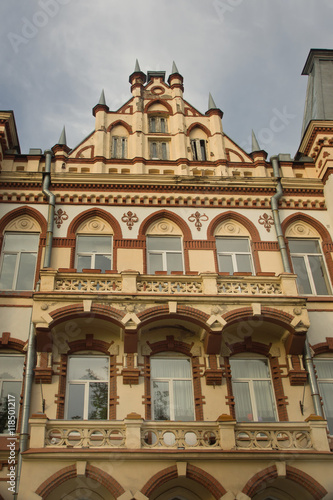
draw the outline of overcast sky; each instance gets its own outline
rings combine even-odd
[[[109,109],[115,111],[131,97],[128,79],[138,58],[142,70],[165,70],[167,80],[174,59],[184,79],[184,98],[202,113],[207,110],[208,92],[212,93],[217,106],[224,112],[223,125],[225,133],[246,150],[250,151],[249,137],[253,128],[260,144],[269,154],[290,153],[293,157],[299,145],[307,80],[301,73],[310,48],[333,48],[332,34],[333,0],[37,0],[2,0],[1,9],[0,110],[14,110],[22,154],[33,148],[48,149],[58,142],[64,124],[66,128],[68,146],[72,148],[94,129],[93,107],[98,101],[103,87]]]

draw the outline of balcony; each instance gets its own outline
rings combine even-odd
[[[265,275],[255,276],[250,275],[236,276],[221,276],[215,273],[202,273],[198,275],[142,275],[135,271],[123,271],[117,274],[106,273],[102,274],[91,272],[87,273],[65,272],[59,272],[53,269],[49,269],[40,271],[41,279],[40,291],[46,293],[56,292],[61,293],[75,293],[94,294],[98,293],[113,294],[125,294],[148,295],[156,294],[167,295],[190,295],[202,296],[207,295],[251,297],[255,296],[266,297],[276,297],[297,296],[296,275],[283,273],[278,276]]]
[[[150,450],[207,451],[239,451],[248,452],[259,451],[264,452],[329,451],[329,446],[325,421],[315,416],[310,416],[305,422],[237,423],[229,415],[224,415],[214,422],[182,422],[160,421],[144,421],[139,415],[132,413],[122,421],[76,421],[50,420],[43,414],[34,414],[30,420],[31,429],[30,440],[30,449],[59,450],[91,449],[104,450],[141,450],[146,452]]]

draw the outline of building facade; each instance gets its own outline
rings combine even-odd
[[[1,214],[0,304],[1,308],[0,357],[1,410],[0,417],[0,499],[15,498],[22,500],[103,500],[306,500],[333,499],[332,455],[333,413],[333,109],[332,104],[333,50],[311,50],[303,72],[309,79],[301,144],[295,158],[283,153],[268,160],[253,134],[253,153],[247,153],[223,132],[221,112],[210,95],[208,109],[203,115],[183,98],[183,78],[174,63],[167,82],[163,71],[143,73],[137,63],[130,77],[131,97],[118,111],[109,111],[103,91],[99,102],[93,109],[96,129],[72,150],[66,144],[65,131],[50,151],[33,150],[21,155],[13,111],[0,111]]]

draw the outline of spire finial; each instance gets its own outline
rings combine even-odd
[[[134,73],[138,72],[142,72],[141,71],[138,60],[137,58],[136,61],[135,66]]]
[[[261,149],[258,142],[254,132],[252,129],[252,152],[258,151],[262,150]]]
[[[210,92],[209,93],[208,106],[208,110],[213,109],[217,109],[217,107],[212,96]]]
[[[67,145],[66,134],[65,130],[65,126],[64,126],[59,139],[58,144],[61,145]]]
[[[179,74],[178,68],[177,67],[175,62],[174,60],[172,66],[172,70],[171,74],[177,73]]]
[[[106,103],[104,90],[103,88],[101,94],[98,104],[101,105],[106,105]]]

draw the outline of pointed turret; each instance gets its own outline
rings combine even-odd
[[[169,84],[171,88],[180,88],[182,92],[184,91],[183,82],[183,77],[179,72],[177,67],[175,61],[173,61],[172,66],[172,71],[168,79],[168,84]]]
[[[64,126],[60,135],[58,142],[52,148],[52,150],[55,155],[59,154],[62,155],[63,155],[65,152],[67,156],[70,150],[71,149],[67,146],[67,142],[66,135],[65,126]]]
[[[109,107],[106,104],[104,89],[102,89],[102,90],[98,104],[94,106],[93,111],[92,109],[93,115],[94,116],[96,116],[96,112],[100,110],[104,110],[102,111],[107,112],[109,111]]]
[[[252,152],[260,151],[261,149],[258,142],[254,132],[252,129]]]
[[[66,126],[64,126],[60,136],[59,140],[57,144],[61,145],[65,145],[67,146],[66,134],[65,127]]]
[[[208,104],[208,109],[206,113],[205,114],[209,116],[213,114],[217,114],[218,115],[222,118],[223,116],[223,112],[217,107],[213,98],[210,92],[209,91]]]
[[[177,73],[179,74],[178,68],[177,67],[175,62],[174,60],[172,66],[172,70],[171,74]]]
[[[104,89],[102,89],[102,90],[99,102],[98,104],[103,105],[107,106],[106,105],[106,103]]]
[[[144,84],[146,81],[146,74],[141,71],[138,59],[136,59],[136,61],[134,71],[129,77],[129,81],[131,84],[131,91],[132,93],[134,89],[138,87],[141,88]]]

